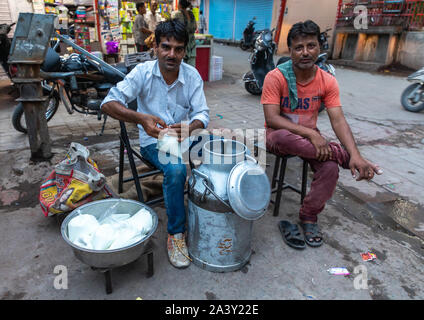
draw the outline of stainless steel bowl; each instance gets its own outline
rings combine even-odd
[[[75,255],[79,260],[88,265],[95,268],[102,268],[107,269],[122,266],[130,263],[136,260],[144,253],[150,238],[157,228],[158,224],[158,218],[156,212],[146,205],[137,201],[125,199],[114,199],[116,198],[96,201],[88,203],[72,211],[64,220],[61,226],[61,233],[63,238],[72,248]],[[77,214],[91,214],[97,218],[119,201],[120,212],[115,213],[129,214],[133,215],[143,208],[147,210],[151,213],[153,221],[153,226],[147,236],[132,245],[117,249],[111,250],[92,250],[81,247],[71,242],[68,236],[68,224]]]

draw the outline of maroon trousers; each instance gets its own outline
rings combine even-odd
[[[348,153],[340,144],[332,142],[328,143],[333,151],[330,160],[321,162],[316,159],[316,149],[310,141],[302,136],[296,135],[285,129],[275,130],[268,128],[266,132],[266,148],[271,152],[282,155],[295,155],[300,157],[308,162],[314,174],[309,193],[305,197],[299,213],[299,217],[301,221],[306,221],[317,222],[317,215],[323,210],[326,203],[333,195],[339,176],[339,165],[348,170],[350,157]]]

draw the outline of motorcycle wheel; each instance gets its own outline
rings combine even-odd
[[[26,121],[25,121],[23,104],[20,102],[15,108],[13,112],[12,118],[12,122],[13,126],[17,131],[27,134]],[[47,101],[46,118],[47,122],[52,119],[58,108],[60,99],[59,94],[55,89]]]
[[[240,42],[240,48],[244,51],[245,51],[250,47],[246,45],[245,44],[243,40],[242,39]]]
[[[424,86],[423,86],[419,83],[415,83],[410,85],[403,91],[401,98],[401,103],[404,108],[408,111],[413,112],[419,112],[424,109],[424,103],[421,99],[416,103],[412,102],[410,96],[413,91],[419,87],[421,87],[422,88],[417,89],[422,92],[424,90]]]
[[[256,82],[252,81],[248,81],[250,82],[245,82],[245,89],[250,93],[253,95],[261,95],[262,91],[257,85]]]

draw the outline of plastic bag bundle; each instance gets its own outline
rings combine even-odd
[[[80,144],[72,142],[65,159],[55,166],[55,168],[43,183],[41,184],[39,198],[41,208],[45,216],[50,216],[59,213],[68,212],[86,203],[96,200],[107,198],[112,196],[111,191],[106,184],[106,178],[98,169],[96,163],[90,158],[88,149]]]
[[[153,227],[153,221],[152,216],[145,208],[141,209],[133,215],[121,213],[123,214],[115,213],[115,209],[113,205],[106,213],[100,216],[98,220],[93,216],[89,214],[84,214],[78,215],[71,220],[68,225],[68,232],[69,240],[75,244],[84,248],[98,250],[112,250],[122,248],[133,244],[143,239]]]

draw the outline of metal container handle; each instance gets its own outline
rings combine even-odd
[[[196,169],[192,169],[193,176],[193,181],[191,185],[191,188],[193,188],[196,182],[195,177],[195,175],[199,175],[203,180],[202,182],[205,187],[205,190],[201,198],[201,202],[202,200],[203,202],[206,195],[206,193],[211,193],[218,200],[226,206],[232,211],[232,207],[224,200],[214,192],[210,185],[214,186],[213,185],[208,176],[205,174],[201,172]]]
[[[245,155],[247,159],[252,161],[256,164],[258,164],[258,161],[253,157],[247,154]]]

